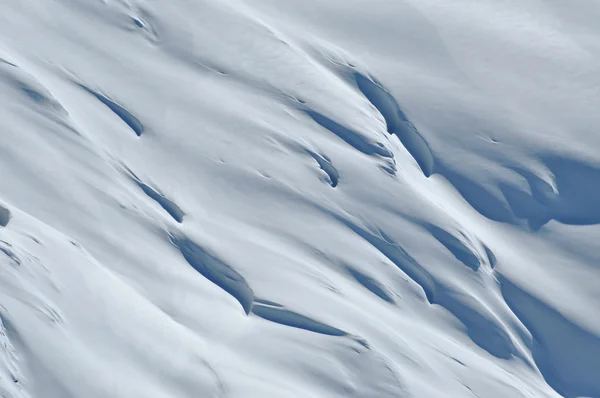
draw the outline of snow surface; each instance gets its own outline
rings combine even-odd
[[[3,0],[0,5],[0,392],[1,398],[205,397],[600,397],[600,1],[588,0]]]

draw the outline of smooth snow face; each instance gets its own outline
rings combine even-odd
[[[600,5],[597,1],[337,0],[6,0],[0,6],[0,396],[61,398],[202,397],[600,397],[600,133]]]

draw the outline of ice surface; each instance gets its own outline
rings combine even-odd
[[[600,4],[596,1],[390,0],[4,0],[0,10],[0,398],[351,397],[600,397],[600,63]]]

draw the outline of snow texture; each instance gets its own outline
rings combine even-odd
[[[377,397],[600,397],[600,23],[600,3],[595,0],[396,0],[3,0],[0,9],[0,398]]]

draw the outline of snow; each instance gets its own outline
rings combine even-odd
[[[600,30],[598,1],[397,0],[276,1],[272,0],[6,0],[0,8],[0,397],[90,398],[99,397],[600,397],[600,133]]]

